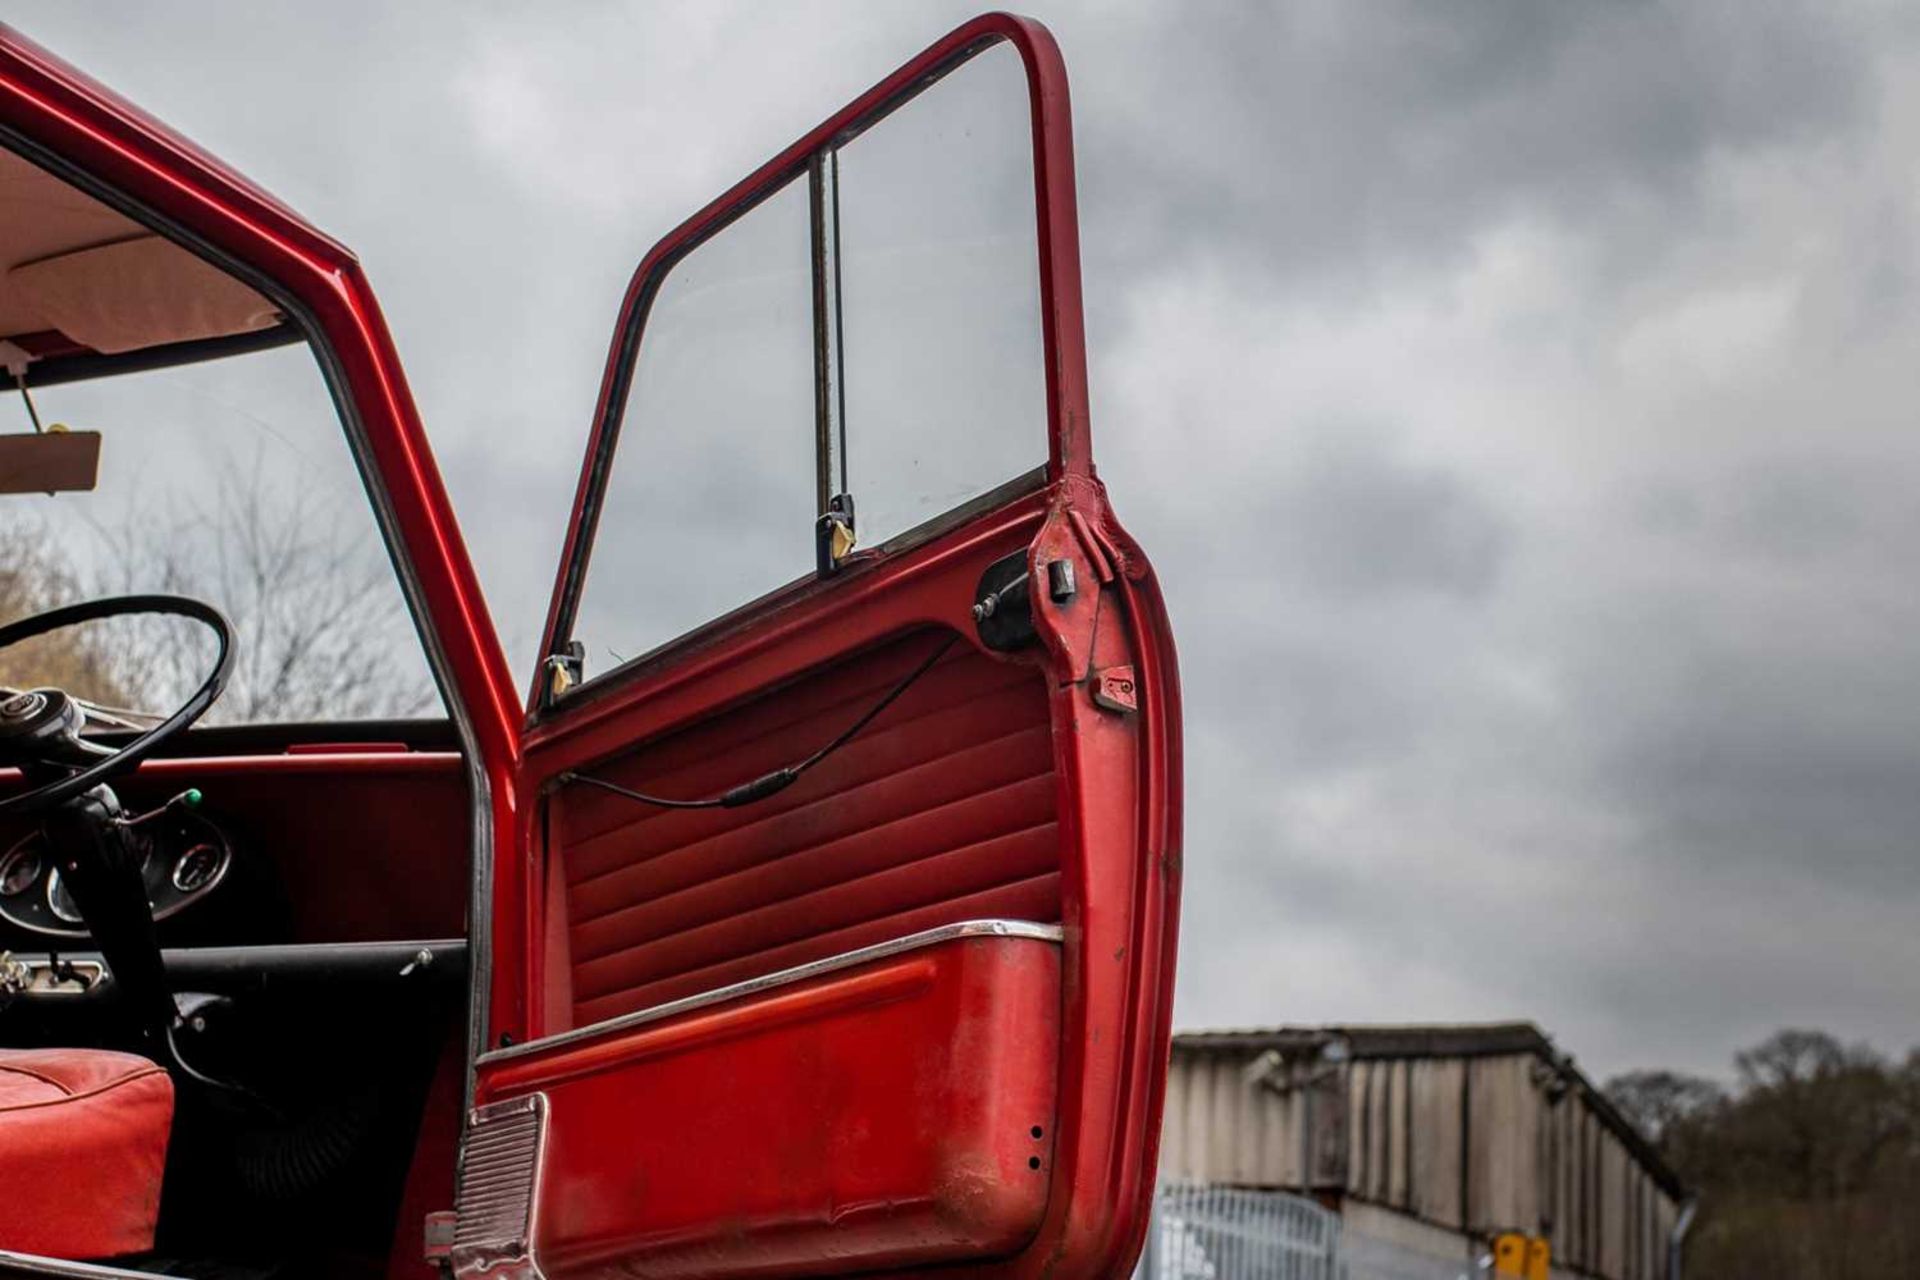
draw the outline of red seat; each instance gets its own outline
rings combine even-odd
[[[70,1259],[100,1259],[136,1253],[152,1248],[173,1106],[172,1084],[164,1069],[139,1056],[99,1050],[0,1050],[0,1249]]]

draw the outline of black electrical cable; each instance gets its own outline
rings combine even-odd
[[[949,635],[897,684],[836,737],[797,763],[777,769],[715,795],[692,799],[660,797],[630,789],[605,779],[573,771],[559,773],[557,780],[563,784],[584,783],[650,806],[675,809],[706,809],[739,807],[768,797],[788,787],[805,773],[855,737],[932,667],[958,639],[957,635]]]

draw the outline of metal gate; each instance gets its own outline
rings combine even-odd
[[[1195,1183],[1166,1183],[1159,1188],[1146,1247],[1136,1276],[1141,1280],[1341,1280],[1341,1220],[1313,1201],[1293,1194]]]

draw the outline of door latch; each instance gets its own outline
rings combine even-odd
[[[847,492],[829,497],[826,511],[816,520],[816,570],[821,577],[834,573],[844,558],[851,553],[857,542],[856,522],[853,496]]]
[[[1123,714],[1132,713],[1138,711],[1138,686],[1133,665],[1122,665],[1107,668],[1094,672],[1089,682],[1089,691],[1092,701],[1101,708]]]
[[[585,648],[582,641],[575,639],[568,642],[560,652],[549,654],[545,661],[547,671],[550,697],[557,698],[583,680]]]

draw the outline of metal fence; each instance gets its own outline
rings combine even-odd
[[[1170,1183],[1160,1187],[1139,1274],[1142,1280],[1342,1280],[1339,1217],[1311,1200],[1284,1192],[1249,1190],[1208,1184]]]
[[[1173,1182],[1158,1188],[1148,1239],[1133,1280],[1482,1280],[1485,1264],[1436,1258],[1346,1229],[1340,1216],[1310,1199],[1285,1192],[1236,1188],[1210,1184]]]

